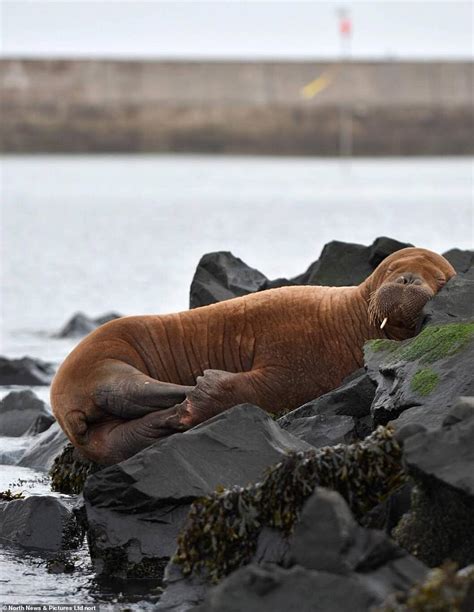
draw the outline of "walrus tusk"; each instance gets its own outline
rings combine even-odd
[[[388,320],[388,317],[385,317],[380,326],[380,329],[383,329],[385,326]]]

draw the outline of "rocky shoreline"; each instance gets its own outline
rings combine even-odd
[[[474,252],[453,249],[444,255],[459,272],[425,307],[417,337],[401,342],[376,340],[365,344],[365,367],[349,376],[340,387],[276,419],[251,404],[239,405],[184,433],[171,436],[119,464],[103,468],[84,459],[69,443],[45,405],[29,390],[13,391],[0,402],[0,435],[26,438],[28,446],[3,458],[3,462],[50,472],[52,490],[63,495],[15,495],[16,491],[4,492],[0,502],[0,544],[53,554],[52,571],[74,571],[67,559],[86,539],[96,575],[123,581],[163,581],[164,593],[152,609],[173,612],[287,611],[426,610],[471,610],[474,605],[474,387],[471,368],[474,361]],[[369,246],[330,242],[307,271],[295,278],[270,280],[228,252],[209,253],[200,260],[191,287],[191,308],[278,286],[297,284],[349,285],[359,283],[389,254],[408,245],[381,237]],[[53,372],[52,365],[30,359],[12,360],[0,357],[0,385],[49,385]],[[113,313],[94,319],[76,315],[57,335],[77,337],[118,315]]]

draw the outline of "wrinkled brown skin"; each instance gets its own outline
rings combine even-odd
[[[56,374],[51,391],[53,413],[71,441],[86,457],[103,464],[112,464],[127,458],[159,439],[180,431],[184,431],[237,404],[251,402],[272,413],[286,412],[337,387],[346,376],[363,364],[363,343],[372,338],[404,339],[414,335],[417,321],[424,305],[456,272],[443,257],[424,249],[408,248],[392,254],[358,287],[291,286],[261,292],[176,314],[126,317],[105,324],[86,337],[69,355]],[[382,331],[379,324],[388,314],[388,322]]]

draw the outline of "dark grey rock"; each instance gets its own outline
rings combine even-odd
[[[415,554],[429,566],[437,566],[448,558],[463,566],[474,562],[474,412],[470,401],[462,400],[446,416],[442,425],[434,431],[427,430],[415,432],[404,439],[403,452],[404,462],[415,483],[412,494],[410,511],[404,516],[393,532],[398,542],[405,548]]]
[[[318,261],[312,264],[308,270],[301,278],[304,284],[334,286],[345,286],[358,285],[370,275],[373,271],[387,256],[396,251],[413,245],[385,237],[378,237],[370,247],[357,244],[333,241],[325,245]]]
[[[433,478],[468,495],[474,499],[474,409],[470,409],[468,405],[462,410],[462,404],[455,407],[451,414],[445,420],[443,426],[433,431],[420,432],[405,440],[403,451],[404,460],[409,469],[418,473],[422,473],[424,478]]]
[[[245,485],[260,478],[265,468],[279,461],[291,450],[310,450],[310,446],[281,429],[268,414],[256,407],[248,404],[235,407],[184,433],[174,435],[157,443],[118,465],[108,467],[88,478],[84,490],[89,526],[89,539],[96,568],[100,572],[124,576],[149,571],[144,566],[157,567],[175,551],[177,534],[184,522],[190,503],[196,498],[210,493],[220,486]]]
[[[290,536],[286,537],[281,531],[265,527],[259,535],[256,551],[248,568],[263,565],[282,579],[280,595],[288,604],[286,589],[291,590],[285,574],[280,572],[281,567],[306,570],[342,575],[349,578],[349,585],[355,582],[374,596],[374,600],[381,601],[398,588],[407,589],[416,581],[424,577],[426,570],[424,565],[401,548],[380,531],[360,527],[352,516],[347,504],[339,493],[322,488],[317,488],[303,507],[299,520]],[[179,568],[171,563],[167,573],[171,570],[173,578],[165,591],[163,601],[167,603],[172,602],[176,605],[178,601],[196,604],[205,596],[206,584],[202,576],[183,577]],[[300,597],[301,603],[305,600],[306,592],[303,587],[300,592],[292,595]],[[208,593],[203,611],[212,600],[214,589]],[[187,610],[187,607],[175,608],[170,606],[157,609],[170,610]],[[238,594],[239,601],[246,601],[244,594]],[[263,598],[261,604],[266,611],[267,600]],[[232,583],[234,572],[224,583]],[[279,589],[281,580],[277,580],[274,587]]]
[[[341,574],[348,574],[354,571],[367,574],[396,561],[404,559],[403,565],[408,571],[411,566],[413,576],[425,572],[421,563],[409,555],[391,540],[387,536],[383,531],[360,527],[355,520],[347,504],[340,494],[323,488],[317,488],[304,506],[300,518],[289,541],[289,556],[294,563],[309,569]],[[387,571],[384,588],[389,588],[387,581],[389,576]],[[392,578],[396,581],[396,575]]]
[[[431,325],[436,325],[445,323],[473,321],[474,317],[474,278],[471,280],[461,275],[452,278],[426,305],[423,310],[423,315],[421,321],[421,328]]]
[[[290,428],[293,422],[300,419],[317,415],[342,415],[360,418],[370,414],[370,408],[375,395],[376,386],[368,375],[363,369],[358,371],[343,381],[342,385],[336,389],[308,403],[281,417],[278,421],[279,425],[285,429]]]
[[[182,574],[180,567],[170,562],[166,568],[164,576],[166,587],[155,609],[158,612],[186,612],[194,608],[204,600],[206,594],[209,589],[209,584],[201,577],[193,575],[185,579]]]
[[[229,252],[212,252],[204,255],[198,264],[190,289],[190,309],[248,294],[265,288],[268,278],[257,270],[248,266],[240,259]]]
[[[101,325],[121,317],[123,315],[113,312],[107,313],[95,318],[90,317],[81,312],[77,312],[71,318],[56,335],[56,337],[63,338],[72,338],[81,337],[86,335]]]
[[[0,357],[0,385],[6,386],[15,385],[49,385],[55,372],[52,364],[36,359],[28,357],[24,357],[20,359],[9,359],[5,357]]]
[[[47,404],[37,397],[35,393],[29,389],[18,391],[13,391],[3,398],[0,402],[0,435],[7,436],[35,435],[44,431],[50,427],[54,421],[54,419]]]
[[[56,497],[50,496],[32,496],[27,498],[6,502],[0,502],[0,541],[5,545],[14,545],[41,550],[54,551],[65,549],[77,548],[82,542],[84,533],[75,518],[69,503]]]
[[[325,245],[319,259],[312,263],[306,271],[292,279],[280,278],[271,281],[259,271],[249,266],[229,252],[216,252],[205,254],[199,262],[191,285],[190,298],[190,307],[194,308],[245,295],[258,291],[292,285],[304,284],[338,286],[360,284],[384,258],[393,252],[411,245],[390,238],[382,237],[376,239],[369,248],[362,245],[334,241]]]
[[[20,458],[18,465],[24,467],[29,467],[34,469],[48,471],[52,466],[55,458],[64,448],[68,442],[66,435],[56,421],[49,429],[36,436],[33,442]]]
[[[370,433],[370,427],[361,427],[360,419],[370,414],[370,409],[375,393],[375,385],[363,370],[359,370],[345,380],[340,387],[300,407],[278,419],[278,423],[282,428],[316,447],[341,443],[349,443]]]
[[[264,526],[259,534],[255,553],[251,562],[259,564],[268,563],[277,563],[278,565],[286,567],[292,565],[290,550],[290,544],[288,538],[284,536],[280,530]]]
[[[367,612],[371,606],[380,603],[381,599],[372,593],[371,589],[357,576],[342,576],[323,572],[313,571],[297,566],[287,569],[283,569],[276,566],[264,567],[249,565],[232,574],[218,585],[210,590],[203,604],[195,612],[288,612],[292,611],[305,612]]]
[[[318,261],[316,265],[312,264],[312,270],[307,279],[306,284],[313,285],[340,286],[345,286],[358,285],[373,272],[373,266],[369,263],[370,251],[370,247],[337,241],[333,241],[325,245]]]
[[[294,418],[283,428],[289,433],[315,447],[332,446],[341,443],[352,443],[356,438],[356,422],[353,417],[340,415],[334,415],[319,414],[300,418]]]
[[[414,246],[413,244],[401,242],[392,238],[384,237],[378,237],[370,247],[369,260],[370,265],[375,269],[384,259],[393,253],[401,249]]]
[[[458,273],[467,273],[473,267],[474,263],[474,251],[470,250],[463,250],[455,248],[444,253],[443,256],[448,260]]]
[[[371,409],[374,425],[383,424],[395,419],[394,424],[398,429],[409,423],[418,423],[429,429],[434,429],[440,426],[449,410],[455,404],[457,396],[474,395],[474,382],[472,376],[472,364],[474,360],[474,329],[465,326],[466,336],[463,341],[449,343],[449,337],[455,338],[458,328],[454,328],[449,325],[431,326],[424,329],[421,335],[401,343],[388,341],[382,345],[376,345],[369,343],[365,345],[365,360],[369,375],[378,386]],[[425,340],[431,348],[425,349]]]
[[[357,524],[347,504],[339,493],[318,487],[305,504],[301,513],[300,520],[296,525],[290,544],[290,555],[294,563],[308,569],[327,571],[333,573],[348,573],[355,565],[348,560],[347,553],[355,539],[357,530]]]

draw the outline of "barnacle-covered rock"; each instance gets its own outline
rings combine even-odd
[[[393,532],[394,536],[401,545],[428,565],[432,567],[440,564],[447,559],[456,561],[463,566],[474,562],[474,409],[470,400],[466,399],[459,402],[446,417],[443,426],[434,431],[418,430],[405,438],[403,453],[404,461],[416,485],[413,491],[410,512],[405,515]],[[399,433],[404,436],[404,428]]]
[[[101,466],[83,457],[79,452],[72,444],[67,444],[61,453],[54,460],[53,465],[50,471],[51,483],[51,490],[66,494],[79,494],[82,490],[87,477],[101,469]]]
[[[416,584],[406,592],[400,592],[390,595],[382,606],[376,612],[468,612],[474,608],[474,566],[472,565],[458,572],[456,563],[446,562],[440,567],[435,568],[430,571],[425,579]]]
[[[286,535],[291,532],[303,505],[317,486],[327,487],[339,492],[346,500],[356,517],[360,517],[402,484],[406,478],[401,463],[401,447],[394,438],[392,429],[380,427],[370,436],[363,441],[350,445],[341,445],[292,454],[268,471],[267,475],[261,482],[244,488],[236,487],[210,495],[193,503],[189,515],[188,522],[178,538],[178,548],[173,561],[181,565],[184,575],[202,571],[215,581],[228,574],[251,559],[255,552],[258,536],[263,526],[273,527],[282,530]]]

